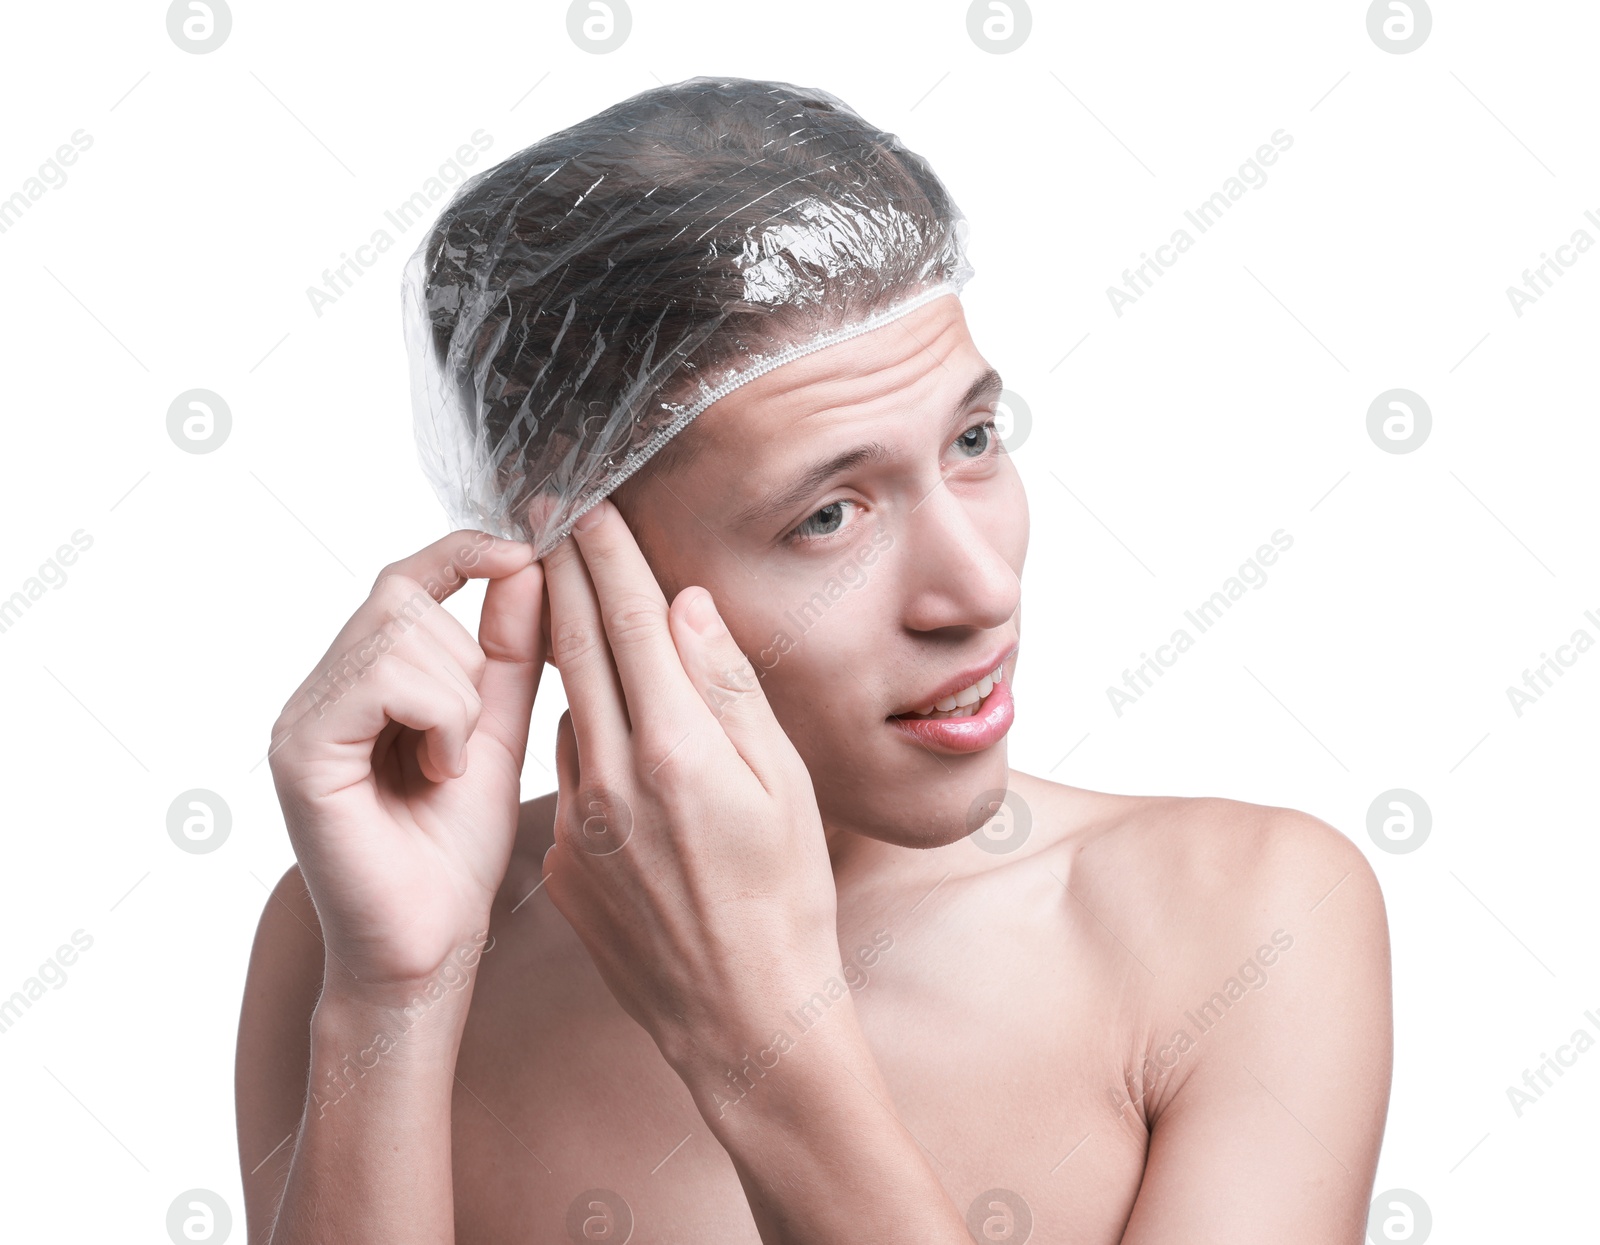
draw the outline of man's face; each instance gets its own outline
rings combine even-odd
[[[907,846],[930,847],[954,841],[972,830],[968,809],[980,794],[1007,786],[1005,738],[962,753],[896,726],[890,717],[923,709],[953,680],[1003,664],[1010,685],[1020,626],[1020,580],[1029,532],[1024,488],[992,425],[1001,382],[972,342],[958,297],[938,298],[896,322],[783,365],[715,402],[682,435],[694,435],[687,458],[657,475],[646,466],[615,497],[669,600],[689,584],[707,587],[809,772],[829,836],[844,830]],[[812,470],[854,451],[853,461],[824,475]]]

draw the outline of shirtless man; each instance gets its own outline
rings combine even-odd
[[[700,415],[673,456],[634,477],[540,563],[528,545],[462,530],[388,567],[274,727],[273,771],[297,857],[266,903],[250,963],[236,1060],[239,1140],[251,1245],[368,1242],[902,1243],[1339,1243],[1363,1240],[1392,1071],[1390,981],[1385,911],[1374,873],[1349,839],[1309,814],[1221,799],[1131,797],[1071,788],[1009,769],[1005,752],[1021,635],[1020,582],[1029,529],[1023,486],[993,427],[1000,384],[953,295],[753,379]],[[558,792],[518,805],[531,708],[545,662],[558,667],[571,707],[557,733]],[[320,673],[360,648],[366,673],[318,715],[304,709]],[[437,603],[467,577],[489,579],[476,639]],[[969,716],[906,725],[932,703],[970,684],[987,693]],[[833,575],[849,584],[797,637],[792,613]]]

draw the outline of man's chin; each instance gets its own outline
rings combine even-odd
[[[884,838],[895,845],[911,849],[926,850],[945,847],[969,837],[970,833],[956,827],[941,833],[926,833],[909,837]]]
[[[997,747],[961,758],[940,758],[945,763],[937,776],[886,773],[879,776],[858,772],[851,786],[858,795],[845,795],[842,806],[818,792],[825,825],[896,846],[921,850],[943,847],[969,837],[991,819],[1005,794],[1010,776],[1003,742]]]

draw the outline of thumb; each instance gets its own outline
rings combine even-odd
[[[669,610],[670,629],[686,674],[742,758],[769,792],[773,792],[785,766],[798,762],[798,756],[768,703],[754,667],[728,630],[708,590],[693,585],[680,591]]]

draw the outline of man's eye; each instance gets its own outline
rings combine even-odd
[[[995,420],[991,418],[983,423],[970,428],[959,437],[954,444],[956,448],[969,457],[976,458],[984,456],[998,439]]]
[[[799,539],[829,536],[838,530],[843,518],[846,502],[841,499],[822,508],[815,512],[791,532],[791,536]]]
[[[846,507],[855,503],[841,499],[819,509],[787,534],[786,540],[797,543],[827,538],[841,530]],[[962,454],[970,459],[979,459],[989,456],[1001,444],[994,417],[969,428],[955,440],[954,446]]]

